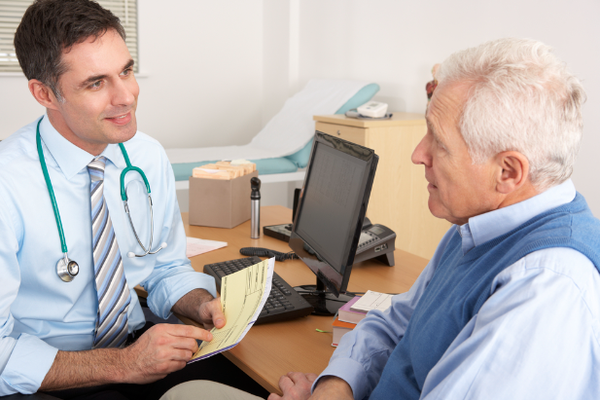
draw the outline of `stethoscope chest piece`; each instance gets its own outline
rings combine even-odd
[[[153,212],[150,185],[143,171],[139,167],[132,166],[123,143],[118,143],[127,166],[121,173],[120,182],[121,197],[124,203],[124,207],[130,223],[133,232],[139,244],[144,251],[140,256],[131,252],[127,253],[129,257],[142,257],[151,254],[156,254],[168,245],[163,242],[159,248],[152,250],[153,240]],[[142,243],[136,231],[129,211],[127,194],[125,186],[125,175],[131,171],[135,171],[139,173],[143,180],[147,191],[150,210],[150,235],[149,246],[145,247]],[[55,218],[61,244],[61,249],[63,253],[63,257],[57,262],[57,273],[61,280],[65,282],[71,282],[79,272],[79,267],[77,263],[69,259],[66,241],[56,199],[46,164],[43,152],[40,130],[40,126],[43,116],[38,122],[36,132],[36,142],[37,150],[41,167],[48,190]]]
[[[79,271],[79,267],[77,263],[65,257],[66,258],[61,258],[57,264],[57,273],[61,280],[68,282],[72,281]]]

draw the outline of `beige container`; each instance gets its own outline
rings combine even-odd
[[[250,179],[258,176],[258,170],[249,174],[229,180],[198,178],[189,177],[189,224],[201,226],[224,228],[232,228],[250,219],[251,215],[251,204],[250,200],[251,190]]]

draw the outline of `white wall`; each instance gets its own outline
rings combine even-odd
[[[162,0],[139,0],[140,72],[148,77],[139,79],[141,93],[138,109],[139,129],[155,137],[167,148],[211,146],[247,143],[262,127],[263,78],[262,39],[263,25],[261,0],[236,1],[234,7],[230,2],[186,0],[169,2],[170,7],[165,7]]]
[[[165,147],[210,146],[247,143],[262,128],[263,78],[263,15],[262,0],[246,0],[233,3],[202,0],[182,0],[171,2],[169,8],[160,0],[139,0],[139,37],[140,72],[138,79],[140,90],[138,113],[139,129],[158,139]],[[22,76],[0,76],[0,139],[4,138],[44,112],[28,92],[26,79]]]
[[[21,74],[17,76],[17,74],[0,74],[0,140],[4,139],[21,127],[32,121],[44,113],[45,109],[37,103],[29,92],[26,78]]]
[[[573,178],[578,189],[587,199],[596,216],[600,216],[600,179],[597,175],[600,146],[600,75],[598,71],[600,64],[600,2],[596,0],[534,0],[514,0],[492,1],[468,0],[399,1],[393,0],[301,0],[300,5],[300,19],[299,82],[304,83],[312,77],[329,77],[372,80],[380,84],[381,90],[375,99],[389,103],[391,111],[424,112],[426,101],[424,84],[431,79],[430,70],[433,64],[443,61],[452,52],[501,37],[526,37],[540,40],[554,47],[556,53],[582,81],[589,98],[584,109],[584,139]]]
[[[286,99],[298,91],[297,83],[298,77],[298,20],[299,14],[297,0],[282,1],[278,0],[263,0],[263,86],[264,90],[262,122],[267,123],[281,108]]]
[[[379,83],[381,90],[376,99],[387,102],[394,111],[423,112],[425,107],[424,85],[430,78],[430,68],[454,51],[492,39],[509,36],[536,38],[552,45],[558,54],[582,80],[588,94],[588,101],[584,111],[585,137],[574,176],[577,187],[586,197],[596,215],[600,215],[600,186],[595,173],[597,153],[600,149],[600,75],[597,71],[600,65],[600,2],[596,0],[506,0],[500,1],[458,0],[451,1],[343,0],[234,0],[218,2],[206,0],[181,0],[169,3],[176,10],[168,11],[161,0],[139,0],[140,38],[141,93],[138,111],[139,128],[162,142],[166,148],[246,144],[281,107],[286,98],[298,90],[311,78],[337,78],[369,80]],[[24,77],[0,76],[0,140],[44,112],[28,93]]]

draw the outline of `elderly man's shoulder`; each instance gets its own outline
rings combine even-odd
[[[526,297],[554,297],[550,302],[561,300],[567,304],[579,303],[595,320],[600,320],[600,304],[597,300],[600,296],[600,271],[588,257],[575,249],[566,247],[552,247],[533,252],[524,257],[498,275],[495,282],[495,290],[505,287],[520,288],[528,293]]]
[[[563,276],[581,286],[585,283],[590,282],[595,282],[600,290],[600,273],[598,269],[590,259],[579,251],[572,248],[564,247],[553,247],[546,249],[537,251],[529,254],[522,259],[524,269],[530,271],[546,271]]]

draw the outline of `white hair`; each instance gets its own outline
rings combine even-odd
[[[576,156],[579,149],[583,128],[581,108],[586,99],[584,90],[578,79],[568,72],[564,63],[557,59],[549,46],[534,40],[509,38],[488,42],[476,47],[457,52],[444,61],[436,75],[439,84],[468,83],[470,87],[460,120],[459,127],[474,163],[478,164],[503,151],[518,151],[528,159],[530,166],[530,179],[535,188],[540,192],[563,182],[571,176]]]

